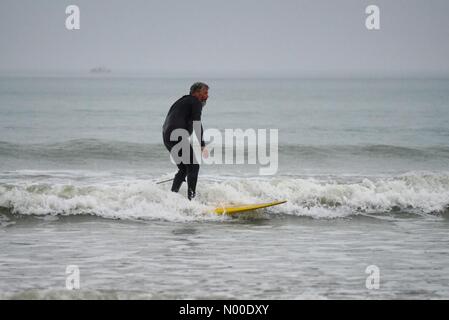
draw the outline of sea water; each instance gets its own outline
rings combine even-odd
[[[155,299],[214,298],[256,299],[428,298],[449,298],[449,80],[327,79],[156,79],[147,76],[117,75],[60,75],[2,75],[0,79],[0,298],[82,298]],[[197,80],[210,84],[209,99],[203,110],[203,128],[230,129],[277,129],[279,133],[278,170],[274,176],[259,176],[259,165],[201,165],[196,201],[187,201],[185,185],[178,194],[170,193],[170,183],[155,183],[172,177],[176,169],[161,141],[161,127],[168,109]],[[289,200],[285,204],[234,218],[210,214],[211,209],[221,205],[266,202],[278,199]],[[67,267],[75,265],[79,271],[79,290],[67,290]],[[377,270],[377,287],[368,286],[373,265]]]

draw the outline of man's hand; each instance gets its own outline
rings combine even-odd
[[[201,148],[202,150],[202,154],[205,159],[207,159],[209,155],[209,154],[208,150],[205,146]]]

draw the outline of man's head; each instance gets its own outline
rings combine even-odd
[[[204,105],[202,106],[206,105],[206,102],[208,98],[208,92],[209,86],[206,84],[201,82],[197,82],[193,84],[190,89],[190,95],[197,97],[201,102]]]

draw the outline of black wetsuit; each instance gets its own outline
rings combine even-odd
[[[188,148],[190,148],[190,157],[189,161],[185,161],[177,162],[178,171],[174,178],[171,191],[178,192],[185,178],[187,177],[188,191],[188,198],[191,199],[195,196],[197,180],[199,169],[198,161],[194,161],[194,153],[189,141],[184,141],[180,138],[176,141],[171,141],[170,136],[173,130],[178,129],[186,129],[191,136],[193,129],[193,121],[201,121],[202,105],[201,101],[197,98],[191,95],[185,95],[175,102],[171,107],[166,117],[163,127],[163,138],[164,144],[169,151],[172,152],[173,147],[180,142],[189,144]],[[196,132],[199,141],[201,141],[201,146],[204,147],[205,145],[203,138],[203,129],[201,125],[201,133]],[[179,150],[177,155],[172,154],[173,158],[182,156],[182,150]]]

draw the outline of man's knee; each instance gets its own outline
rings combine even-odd
[[[181,163],[178,167],[178,174],[186,174],[187,170],[186,166],[182,164]]]
[[[187,166],[187,173],[190,175],[197,175],[199,171],[200,166],[198,165],[200,164],[191,164]]]

